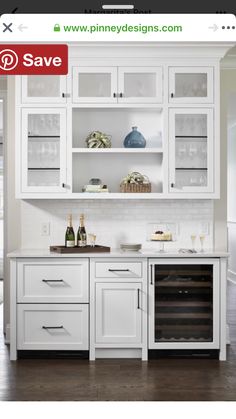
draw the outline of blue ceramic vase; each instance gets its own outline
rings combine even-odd
[[[132,127],[132,131],[125,137],[124,142],[124,147],[127,148],[145,148],[146,144],[146,141],[144,137],[137,129],[137,127]]]

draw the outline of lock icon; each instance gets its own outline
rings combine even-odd
[[[54,27],[54,32],[60,32],[61,28],[60,30],[60,25],[59,24],[55,24]]]

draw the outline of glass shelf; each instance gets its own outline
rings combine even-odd
[[[175,168],[175,170],[185,171],[183,170],[190,171],[194,171],[198,170],[199,171],[208,170],[208,168]]]
[[[34,138],[38,139],[39,138],[45,138],[43,139],[47,138],[51,140],[52,138],[56,138],[60,139],[60,136],[48,135],[28,135],[28,137],[29,139]]]
[[[48,170],[60,170],[60,168],[28,168],[28,170],[35,170],[39,171],[40,170],[45,170],[43,171]]]
[[[204,135],[203,136],[199,135],[191,135],[193,136],[189,135],[184,135],[180,136],[175,136],[176,139],[181,138],[187,138],[202,139],[207,139],[208,137]]]

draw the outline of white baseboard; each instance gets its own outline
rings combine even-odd
[[[10,344],[10,324],[7,324],[6,327],[5,343],[6,344]]]
[[[236,272],[233,271],[228,269],[227,277],[228,279],[229,280],[236,285]]]
[[[95,358],[139,358],[139,360],[142,356],[142,350],[140,349],[128,348],[130,349],[118,348],[96,348],[95,351]]]
[[[229,326],[227,323],[226,328],[226,344],[229,345],[230,345],[231,341],[230,343],[230,339]]]

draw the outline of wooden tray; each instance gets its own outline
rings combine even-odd
[[[73,247],[69,248],[64,246],[56,245],[54,246],[50,246],[50,252],[60,253],[67,254],[73,253],[74,254],[79,253],[77,254],[84,253],[101,253],[110,252],[110,247],[95,245],[95,247],[90,246],[80,247]]]

